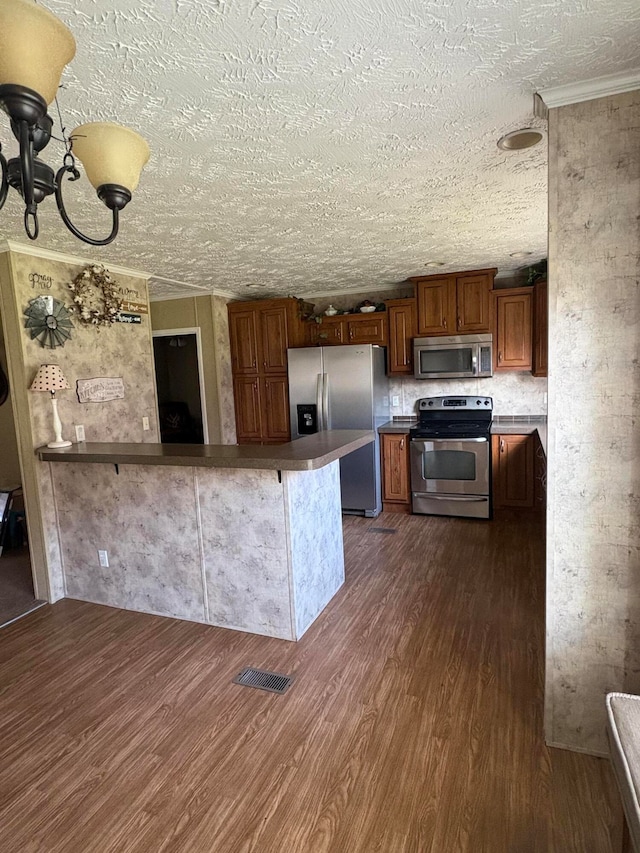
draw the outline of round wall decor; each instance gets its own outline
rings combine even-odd
[[[73,325],[70,318],[70,314],[64,303],[50,296],[40,296],[30,300],[24,313],[27,317],[25,327],[29,330],[31,338],[39,340],[42,346],[53,349],[58,346],[64,346],[65,342],[71,338],[71,332]]]
[[[73,294],[73,304],[71,311],[82,325],[109,325],[117,321],[118,315],[122,309],[122,301],[118,295],[116,285],[109,272],[104,266],[95,264],[86,267],[74,278],[72,283],[68,285]]]

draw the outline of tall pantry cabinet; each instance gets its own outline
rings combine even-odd
[[[287,348],[302,346],[304,333],[297,299],[283,298],[257,301],[228,303],[228,310],[237,438],[238,444],[257,443],[277,443],[289,441],[290,435],[287,366]]]

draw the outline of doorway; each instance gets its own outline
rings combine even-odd
[[[156,331],[152,332],[161,442],[167,443],[208,444],[208,435],[203,378],[202,352],[199,328],[188,328]]]
[[[32,564],[30,553],[17,439],[17,430],[8,379],[8,370],[2,325],[0,317],[0,446],[3,450],[0,454],[0,627],[10,623],[46,603],[35,598]]]

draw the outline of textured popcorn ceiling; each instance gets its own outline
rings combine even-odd
[[[544,121],[532,117],[534,91],[631,69],[638,64],[640,6],[636,0],[557,0],[541,4],[523,0],[322,0],[107,0],[49,0],[44,4],[68,24],[78,41],[78,54],[64,74],[60,105],[69,130],[85,120],[116,120],[139,130],[151,144],[152,156],[131,204],[121,215],[121,234],[110,248],[89,249],[66,233],[51,198],[41,206],[41,246],[150,272],[155,295],[198,292],[199,288],[251,297],[280,294],[308,295],[388,286],[412,275],[431,272],[423,265],[430,260],[446,261],[444,270],[497,266],[501,275],[546,256],[546,142],[529,151],[504,153],[494,144],[503,133],[529,124],[547,130]],[[67,185],[65,196],[78,225],[97,235],[108,230],[109,214],[83,182]],[[0,236],[24,241],[21,209],[14,192],[0,216]],[[13,139],[3,115],[0,130],[5,149],[14,154]],[[62,147],[52,142],[43,155],[56,169]],[[520,249],[533,253],[525,262],[509,256]]]

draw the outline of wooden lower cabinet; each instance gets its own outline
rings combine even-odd
[[[383,511],[411,513],[410,465],[409,446],[409,434],[383,433],[381,437],[382,471],[382,489]]]
[[[239,376],[234,378],[234,392],[237,442],[241,444],[254,443],[275,443],[286,442],[290,440],[288,386],[287,375],[281,376],[259,376],[249,377]]]
[[[508,508],[518,508],[533,509],[535,502],[536,491],[535,482],[535,451],[537,439],[536,434],[524,435],[501,434],[492,436],[493,505],[495,509]]]

